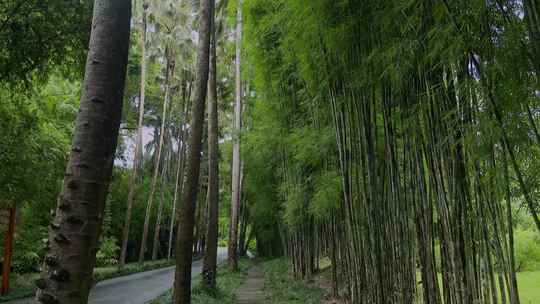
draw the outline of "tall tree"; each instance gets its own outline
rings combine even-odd
[[[159,144],[157,148],[154,169],[146,211],[142,237],[139,254],[139,263],[143,263],[146,250],[146,246],[150,222],[150,217],[152,209],[154,196],[157,184],[161,159],[161,155],[163,147],[164,138],[166,131],[167,110],[170,97],[170,84],[175,65],[174,57],[168,49],[166,49],[165,54],[166,59],[165,80],[165,94],[163,106],[163,111],[161,121]]]
[[[181,119],[179,134],[178,145],[177,167],[175,183],[174,195],[172,204],[173,206],[171,213],[169,237],[168,244],[168,252],[167,256],[169,260],[172,254],[173,242],[174,228],[177,216],[177,212],[176,212],[178,196],[183,194],[183,190],[185,173],[186,139],[188,133],[186,125],[190,102],[191,92],[191,81],[190,81],[183,95],[183,115]]]
[[[168,245],[167,258],[170,259],[172,254],[173,235],[174,235],[173,231],[174,229],[176,213],[176,209],[178,194],[182,192],[184,164],[185,145],[183,141],[185,131],[183,129],[183,124],[180,124],[181,130],[180,128],[179,135],[177,157],[177,167],[175,181],[175,186],[172,205],[172,209],[170,223],[170,227]]]
[[[50,226],[47,250],[42,277],[37,283],[38,287],[37,298],[43,304],[86,303],[92,284],[93,272],[101,229],[105,202],[112,173],[112,169],[121,118],[123,95],[129,46],[131,7],[131,0],[95,0],[94,7],[92,29],[80,108],[77,117],[72,147],[65,175],[62,191],[58,198],[58,203],[54,219]]]
[[[139,101],[139,114],[135,148],[134,153],[135,153],[132,173],[130,177],[129,191],[128,193],[126,214],[122,237],[122,244],[119,265],[121,269],[124,266],[126,261],[127,249],[130,227],[132,216],[133,203],[136,190],[138,173],[139,169],[140,155],[139,151],[142,151],[142,136],[144,113],[144,108],[146,93],[145,94],[146,82],[146,44],[147,22],[147,16],[148,4],[143,1],[142,6],[142,16],[141,41],[141,57],[140,61],[141,69],[140,92]]]
[[[208,160],[209,165],[208,178],[208,192],[207,196],[208,204],[208,215],[206,244],[203,265],[203,283],[206,288],[214,289],[216,285],[216,276],[218,237],[219,199],[219,157],[218,136],[219,132],[218,121],[218,109],[216,79],[216,50],[217,44],[215,12],[212,14],[211,27],[210,62],[209,70],[208,91]]]
[[[169,166],[170,151],[166,150],[166,154],[162,165],[161,180],[160,195],[160,199],[158,207],[157,218],[155,223],[154,232],[152,254],[152,260],[156,260],[158,258],[159,248],[159,241],[161,226],[165,197],[165,193],[167,180],[167,170]]]
[[[242,0],[238,0],[236,34],[236,50],[235,73],[235,97],[234,122],[232,172],[232,187],[231,210],[229,230],[228,253],[228,259],[229,265],[233,270],[237,270],[237,250],[238,228],[239,211],[241,198],[241,185],[240,181],[241,177],[240,142],[242,107],[242,93],[241,70],[241,63],[242,31],[243,27],[242,20]]]
[[[185,189],[183,196],[176,247],[176,268],[174,286],[174,294],[173,299],[175,304],[186,304],[191,303],[191,273],[194,219],[197,197],[199,186],[199,178],[202,144],[202,137],[204,121],[205,105],[207,91],[209,68],[210,34],[211,19],[214,5],[214,0],[200,0],[199,36],[197,68],[194,99],[192,107],[191,129],[188,159],[188,168]]]

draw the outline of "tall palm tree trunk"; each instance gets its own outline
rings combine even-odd
[[[174,61],[171,61],[168,53],[166,50],[167,56],[166,78],[165,83],[165,95],[163,108],[162,121],[160,132],[160,136],[157,153],[157,158],[156,156],[151,188],[148,200],[145,216],[145,220],[143,228],[143,232],[140,249],[139,256],[139,263],[143,263],[146,250],[150,218],[153,202],[159,171],[161,155],[163,145],[166,121],[168,102],[169,104],[170,86],[170,75],[174,69]]]
[[[191,303],[191,272],[194,218],[195,208],[199,186],[199,178],[202,144],[202,135],[204,122],[205,104],[207,91],[209,68],[210,22],[214,5],[214,0],[201,0],[200,7],[199,43],[198,48],[197,71],[195,85],[195,97],[192,108],[191,131],[189,150],[188,167],[186,183],[186,188],[183,194],[183,204],[181,210],[181,219],[179,223],[176,256],[176,268],[174,286],[174,294],[173,299],[175,304],[186,304]]]
[[[142,145],[142,134],[144,113],[146,74],[146,63],[145,61],[146,47],[147,15],[148,3],[143,3],[142,21],[141,40],[141,79],[140,88],[139,109],[139,113],[137,133],[134,156],[133,170],[131,175],[127,202],[127,206],[124,226],[123,229],[121,253],[119,263],[120,269],[124,266],[126,261],[127,249],[128,244],[130,227],[132,216],[133,203],[136,190],[139,165],[141,155],[140,152]]]
[[[38,301],[44,304],[58,304],[87,303],[89,292],[91,287],[106,198],[111,177],[122,111],[123,94],[129,47],[131,0],[96,0],[94,6],[92,30],[80,108],[77,116],[71,151],[65,174],[62,192],[59,196],[55,217],[50,227],[42,278],[37,283],[38,288],[37,297]]]
[[[242,101],[241,66],[241,54],[242,32],[242,0],[238,1],[237,17],[236,40],[236,84],[234,118],[233,153],[232,176],[232,188],[231,209],[231,213],[229,229],[228,256],[229,265],[233,270],[237,270],[237,250],[238,228],[238,215],[241,198],[240,179],[240,139],[241,123]]]
[[[184,103],[183,120],[181,124],[182,129],[180,133],[181,136],[179,141],[182,145],[179,151],[178,160],[179,166],[177,169],[177,173],[175,187],[175,192],[173,202],[173,209],[171,215],[168,250],[168,258],[170,259],[172,255],[173,242],[174,230],[175,223],[178,217],[177,207],[176,201],[177,203],[178,196],[182,196],[184,187],[185,172],[186,154],[186,139],[188,136],[188,132],[186,124],[189,119],[189,114],[191,103],[192,80],[188,82],[190,83],[187,86],[187,91],[183,98]]]
[[[177,168],[175,182],[175,187],[172,206],[173,205],[171,216],[169,236],[168,247],[168,251],[167,258],[170,259],[172,253],[173,235],[176,213],[176,204],[180,187],[180,196],[182,191],[181,186],[183,183],[184,161],[185,148],[184,139],[184,135],[183,124],[181,124],[182,130],[178,133],[180,133],[178,142]]]
[[[206,288],[213,289],[216,287],[216,278],[217,258],[218,236],[219,198],[219,162],[218,135],[219,131],[218,120],[218,107],[217,98],[216,75],[217,71],[216,66],[216,50],[217,44],[215,24],[215,13],[212,16],[212,32],[210,54],[209,79],[208,84],[208,154],[209,165],[208,180],[208,215],[206,245],[202,271],[203,277],[202,282]]]
[[[152,256],[152,260],[156,260],[158,258],[159,238],[161,227],[162,218],[163,212],[164,197],[168,164],[169,156],[168,152],[163,165],[161,182],[160,199],[158,210],[157,217],[155,225],[153,243]],[[173,78],[174,73],[175,63],[174,58],[167,61],[170,62],[168,70],[169,72],[168,80],[166,83],[166,96],[170,98],[170,79]],[[166,133],[166,128],[162,131]],[[170,53],[169,56],[173,56]]]

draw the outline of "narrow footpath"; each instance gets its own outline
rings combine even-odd
[[[264,274],[261,266],[257,264],[248,270],[248,276],[245,283],[240,287],[236,290],[234,296],[236,304],[255,304],[262,303],[264,299],[264,295],[263,291],[264,285]]]

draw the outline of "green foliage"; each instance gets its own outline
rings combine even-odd
[[[7,202],[14,202],[19,205],[25,202],[34,203],[46,201],[46,206],[50,206],[49,200],[56,196],[71,137],[72,128],[77,107],[79,90],[78,83],[65,80],[55,76],[44,86],[29,96],[11,92],[8,87],[0,86],[0,136],[3,140],[0,150],[0,162],[5,169],[0,171],[0,201]]]
[[[318,219],[326,219],[330,218],[334,211],[338,209],[343,198],[342,183],[341,175],[336,171],[324,171],[316,178],[313,199],[310,205],[310,213]]]
[[[40,0],[23,1],[15,0],[4,0],[0,4],[0,84],[8,82],[18,86],[23,80],[27,84],[34,80],[33,75],[44,80],[50,71],[59,68],[81,77],[85,61],[89,38],[93,1],[73,1],[51,0],[45,2]]]
[[[47,228],[42,226],[42,221],[48,219],[48,215],[45,219],[37,219],[33,218],[34,214],[38,214],[42,211],[38,208],[32,208],[28,203],[18,208],[19,220],[16,224],[15,234],[14,249],[13,270],[17,273],[21,273],[36,272],[39,268],[44,253],[45,243],[47,236]]]
[[[18,255],[16,260],[14,262],[13,260],[12,268],[13,266],[13,271],[17,273],[24,273],[33,272],[37,270],[36,264],[37,266],[41,261],[40,255],[39,255],[37,251],[26,251],[23,255]]]
[[[228,245],[228,240],[224,239],[219,239],[218,242],[218,247],[227,247]]]
[[[118,255],[120,248],[117,243],[116,239],[112,237],[105,237],[102,242],[99,250],[96,255],[96,266],[99,267],[112,266],[118,264]]]
[[[62,182],[66,159],[69,149],[74,120],[79,100],[79,82],[67,80],[53,74],[46,84],[33,91],[23,94],[11,90],[8,86],[0,85],[0,137],[4,143],[0,145],[0,203],[13,203],[17,209],[17,223],[15,231],[15,240],[13,265],[16,272],[28,272],[37,270],[44,252],[44,241],[47,237],[47,229],[51,219],[51,210],[56,206],[56,199]]]
[[[298,226],[303,223],[307,214],[306,214],[305,210],[308,203],[307,198],[308,200],[309,195],[306,190],[306,186],[301,181],[297,180],[285,180],[280,187],[280,194],[284,203],[284,211],[283,218],[285,222],[288,226],[293,228]]]
[[[288,137],[292,155],[295,161],[312,167],[322,166],[327,159],[329,154],[333,152],[335,138],[332,129],[328,127],[321,129],[314,128],[310,126],[294,128],[292,134]]]
[[[364,221],[371,213],[380,218],[405,209],[388,203],[398,193],[404,205],[409,202],[400,191],[401,183],[414,174],[410,155],[404,153],[409,128],[420,138],[432,136],[421,114],[442,112],[440,123],[464,134],[440,134],[441,141],[421,146],[421,150],[441,149],[441,155],[462,145],[467,173],[468,216],[478,216],[477,206],[493,201],[493,207],[504,201],[505,183],[501,177],[501,134],[506,130],[524,175],[526,187],[536,202],[540,196],[540,151],[526,114],[528,106],[532,111],[532,122],[538,122],[538,75],[530,67],[525,19],[514,15],[521,10],[519,1],[501,1],[508,14],[488,1],[430,2],[378,0],[360,2],[341,0],[245,0],[246,38],[243,45],[247,63],[242,75],[252,91],[246,93],[245,129],[241,135],[244,166],[243,202],[249,209],[250,230],[257,236],[249,247],[279,238],[283,228],[293,230],[312,219],[325,223],[343,204],[343,178],[351,177],[353,207],[367,207],[354,216],[359,232],[378,224]],[[0,204],[16,204],[19,217],[16,239],[14,267],[17,272],[33,272],[43,257],[43,242],[61,184],[80,93],[79,82],[65,79],[68,74],[78,79],[85,57],[92,1],[36,1],[5,0],[0,8]],[[194,48],[191,29],[194,15],[185,2],[153,1],[149,19],[152,28],[148,44],[148,75],[145,123],[148,129],[157,129],[163,118],[159,116],[163,100],[163,61],[166,48],[174,49],[178,73],[173,85],[172,126],[177,124],[179,88],[193,79]],[[116,265],[131,171],[116,164],[105,213],[102,245],[97,255],[99,265]],[[141,61],[138,21],[134,21],[123,121],[126,129],[117,154],[119,160],[123,158],[136,121]],[[273,302],[311,303],[316,301],[318,292],[285,276],[287,264],[283,259],[265,263],[270,284],[268,290]],[[519,269],[523,271],[540,269],[540,240],[528,213],[517,211],[515,215],[516,256]],[[135,200],[128,255],[132,259],[139,245],[155,151],[158,135],[147,146]],[[230,141],[225,136],[221,145],[220,246],[226,246],[230,200]],[[456,184],[449,179],[459,163],[436,155],[431,161],[441,161],[441,176],[426,176],[429,197],[452,201]],[[368,181],[377,184],[372,194],[354,190],[364,182],[366,145],[370,144],[361,131],[364,117],[373,115],[375,120],[372,127],[376,162]],[[233,83],[230,79],[234,44],[224,38],[224,54],[220,53],[219,100],[232,100]],[[221,268],[220,291],[212,297],[204,290],[195,289],[196,303],[231,302],[228,292],[242,279]],[[395,133],[396,166],[389,159],[382,108],[388,109]],[[509,184],[514,208],[523,205],[523,191],[513,179]],[[495,102],[502,111],[502,129],[493,117],[487,93],[497,96]],[[172,188],[166,184],[164,225],[170,221]],[[441,247],[439,211],[433,210],[435,248]],[[479,223],[475,218],[453,218],[463,210],[450,208],[451,222]],[[237,1],[227,1],[228,23],[234,26]],[[386,86],[392,89],[391,106],[385,105],[378,93]],[[221,115],[222,132],[229,135],[230,115]],[[121,273],[113,268],[95,273],[103,278]],[[471,66],[470,57],[479,59],[483,74]],[[419,80],[427,82],[425,92],[414,92]],[[368,249],[373,238],[363,238],[364,234],[357,236]],[[393,173],[398,170],[397,183],[385,183]],[[432,183],[438,181],[447,192],[440,194]],[[122,273],[147,268],[128,265]],[[370,195],[373,205],[363,204],[361,197]],[[230,103],[222,102],[222,111],[230,111]],[[407,227],[414,226],[412,217],[406,219]],[[362,108],[372,99],[373,109]],[[488,224],[487,230],[505,229]],[[478,240],[472,239],[465,245],[474,246]],[[479,177],[476,181],[473,170],[478,167]],[[487,165],[493,154],[493,168]],[[155,223],[156,207],[150,221]],[[380,208],[392,211],[381,215]],[[350,232],[344,222],[344,235]],[[341,168],[346,160],[351,167]],[[437,257],[438,270],[442,261]]]

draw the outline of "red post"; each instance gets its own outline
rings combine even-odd
[[[9,208],[9,223],[8,230],[6,233],[5,242],[3,267],[2,278],[2,286],[0,292],[2,295],[7,293],[9,289],[9,277],[11,269],[11,265],[13,249],[13,241],[15,226],[15,208]]]

